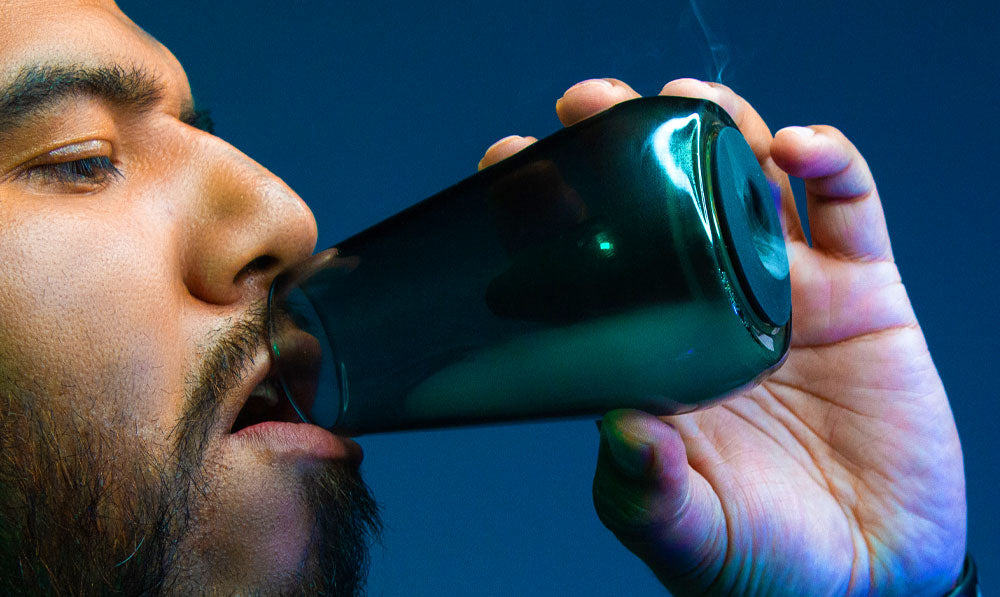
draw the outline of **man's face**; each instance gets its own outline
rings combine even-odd
[[[276,272],[311,254],[316,238],[315,221],[305,204],[275,176],[225,142],[198,128],[186,76],[174,56],[130,21],[110,0],[0,0],[0,489],[0,589],[36,586],[61,589],[187,591],[209,586],[219,592],[284,591],[334,580],[328,589],[348,592],[357,583],[366,541],[378,525],[374,506],[356,473],[361,456],[356,445],[304,424],[266,423],[230,433],[253,388],[269,373],[261,304]]]

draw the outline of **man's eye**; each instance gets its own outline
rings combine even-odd
[[[26,180],[44,183],[59,183],[78,184],[90,186],[103,184],[122,176],[121,172],[112,162],[109,156],[95,156],[70,161],[36,165],[26,170],[21,174]]]

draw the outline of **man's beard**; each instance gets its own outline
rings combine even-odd
[[[224,396],[240,381],[267,332],[263,309],[257,308],[245,319],[228,328],[210,350],[204,366],[187,397],[183,415],[170,435],[171,457],[159,463],[151,451],[137,446],[139,437],[123,420],[100,424],[86,419],[13,378],[0,362],[0,568],[0,594],[89,594],[93,593],[160,594],[211,589],[185,569],[183,547],[200,499],[212,499],[202,466],[210,431]],[[292,574],[293,592],[351,596],[362,592],[367,572],[369,542],[379,536],[381,528],[377,506],[355,467],[330,460],[314,466],[301,494],[314,518],[307,555]],[[239,592],[275,594],[275,587],[250,586]]]

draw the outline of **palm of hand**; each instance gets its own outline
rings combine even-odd
[[[798,241],[792,248],[794,311],[792,349],[784,366],[760,386],[716,408],[668,420],[681,432],[695,480],[708,495],[702,524],[714,539],[690,559],[694,567],[669,583],[694,584],[726,593],[849,594],[887,593],[914,594],[929,581],[913,572],[938,573],[946,584],[958,574],[947,566],[963,556],[965,511],[960,448],[945,394],[893,264],[884,261],[848,262],[825,254]]]

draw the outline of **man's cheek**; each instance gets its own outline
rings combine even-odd
[[[179,400],[183,393],[176,322],[176,306],[165,279],[157,274],[155,258],[142,252],[118,227],[49,213],[47,217],[26,217],[0,235],[0,253],[9,257],[0,275],[0,346],[4,346],[4,357],[16,363],[19,380],[43,395],[82,399],[88,396],[90,404],[79,405],[106,418],[135,417],[139,420],[160,420]]]

